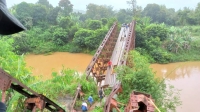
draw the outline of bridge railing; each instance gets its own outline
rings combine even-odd
[[[87,67],[86,70],[87,78],[88,80],[88,76],[89,76],[94,65],[97,61],[97,60],[102,52],[103,49],[106,49],[103,47],[105,47],[107,43],[108,45],[108,41],[110,38],[111,37],[117,32],[115,32],[117,28],[117,22],[115,22],[108,32],[100,45],[97,50],[91,61]],[[105,51],[104,53],[106,53]]]
[[[126,63],[129,51],[135,48],[135,23],[137,22],[133,21],[130,23],[130,26],[128,34],[128,38],[126,42],[124,50],[122,56],[124,58],[121,58],[120,63],[122,65],[126,65]]]

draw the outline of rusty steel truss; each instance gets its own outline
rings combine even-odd
[[[32,112],[36,112],[36,109],[40,109],[42,112],[44,108],[45,108],[52,112],[64,112],[66,111],[51,100],[45,96],[41,94],[39,94],[34,91],[25,85],[21,83],[21,82],[14,78],[10,75],[0,68],[0,88],[2,91],[2,102],[5,103],[6,97],[6,91],[10,88],[18,92],[24,96],[26,97],[26,99],[24,103],[26,108],[25,110],[31,110]]]
[[[104,112],[109,112],[114,108],[115,108],[119,111],[117,112],[120,112],[118,106],[119,102],[116,101],[113,97],[114,95],[122,92],[122,87],[120,83],[118,83],[114,86],[113,87],[113,88],[109,96],[108,97],[104,106]]]
[[[108,32],[107,34],[100,45],[96,52],[91,61],[86,69],[87,78],[87,80],[90,75],[91,75],[96,78],[98,84],[98,82],[100,82],[105,79],[105,71],[107,70],[108,64],[107,64],[111,57],[117,40],[117,31],[118,33],[117,26],[117,22],[115,22]]]
[[[121,58],[120,63],[120,65],[128,65],[128,57],[129,51],[134,49],[135,47],[135,23],[137,22],[133,21],[130,23],[130,25],[128,35],[128,39],[127,39],[125,47],[123,53],[122,57],[124,58]]]
[[[133,91],[130,96],[129,102],[126,106],[125,110],[123,111],[128,112],[154,112],[154,107],[151,103],[150,101],[154,101],[153,100],[150,95],[144,93],[138,92]],[[132,66],[130,62],[129,64],[130,59],[128,55],[129,55],[130,50],[133,50],[135,47],[135,26],[136,22],[134,21],[133,20],[130,24],[128,35],[128,38],[126,42],[125,47],[123,51],[123,55],[121,56],[124,58],[121,58],[120,63],[118,66],[121,65],[126,65],[131,67]],[[113,107],[114,108],[119,112],[120,112],[119,108],[118,107],[120,103],[116,101],[113,97],[114,95],[120,93],[118,92],[122,92],[122,87],[120,83],[117,83],[113,88],[110,94],[106,100],[106,102],[104,106],[104,112],[112,112]]]

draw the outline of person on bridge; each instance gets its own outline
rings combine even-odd
[[[94,101],[92,96],[91,94],[88,98],[88,103],[89,101],[90,107],[91,107]]]
[[[111,68],[112,64],[111,60],[109,60],[108,63],[109,68]]]
[[[82,109],[82,112],[87,112],[87,110],[88,110],[86,101],[83,101],[81,109]]]
[[[128,29],[128,24],[126,24],[126,29]]]
[[[101,102],[103,98],[104,95],[105,97],[104,92],[102,86],[99,91],[99,95],[100,101]]]

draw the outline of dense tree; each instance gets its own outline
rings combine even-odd
[[[199,2],[195,10],[195,14],[196,18],[198,24],[200,25],[200,2]]]
[[[60,0],[59,3],[59,7],[63,8],[62,9],[62,14],[65,16],[69,16],[70,12],[71,14],[73,10],[73,6],[69,0]]]
[[[122,23],[127,23],[131,21],[132,19],[132,14],[131,10],[127,9],[121,9],[117,12],[116,16],[119,22]]]
[[[29,29],[32,27],[33,23],[32,18],[33,20],[32,16],[32,12],[33,12],[32,8],[33,4],[29,4],[25,2],[23,2],[19,4],[15,6],[14,5],[15,9],[14,7],[15,13],[14,13],[16,16],[25,27]]]
[[[15,10],[17,18],[19,18],[19,20],[22,20],[27,17],[31,17],[32,11],[32,4],[30,4],[25,2],[21,2],[21,3],[15,6]]]
[[[57,45],[62,46],[66,44],[67,44],[68,40],[69,42],[69,37],[67,31],[66,33],[65,29],[61,28],[55,28],[54,32],[53,33],[53,42]]]
[[[71,27],[72,25],[73,27],[73,23],[71,21],[70,17],[63,17],[59,19],[61,20],[57,21],[60,23],[58,23],[60,27],[65,28],[66,29]]]
[[[74,36],[73,43],[81,48],[82,46],[82,48],[86,48],[85,42],[85,38],[87,38],[91,36],[93,32],[93,31],[85,29],[80,29],[80,30],[76,32]]]
[[[33,21],[33,25],[36,25],[41,24],[41,23],[46,21],[47,19],[47,10],[45,6],[41,5],[37,4],[39,5],[33,5],[32,8],[32,12],[33,10],[32,15]]]
[[[48,14],[47,16],[47,20],[50,24],[55,25],[57,24],[57,19],[59,12],[61,9],[60,7],[56,7],[52,9],[51,9]]]
[[[102,25],[101,21],[97,20],[88,20],[87,22],[88,26],[87,27],[91,30],[96,30],[101,28],[101,23]]]
[[[107,29],[97,29],[99,30],[95,30],[93,34],[90,36],[85,38],[85,44],[90,50],[94,50],[97,49],[100,44],[100,43],[104,38],[107,32]]]
[[[49,2],[48,0],[38,0],[37,4],[43,5],[46,6],[47,10],[48,9],[54,8],[53,7]]]
[[[155,37],[153,38],[159,37],[161,41],[166,40],[168,35],[168,31],[166,26],[163,24],[152,24],[150,25],[145,28],[146,31],[146,35],[150,38],[151,37]]]
[[[153,19],[151,20],[154,22],[159,22],[160,23],[165,22],[166,17],[166,13],[164,9],[165,6],[162,7],[157,4],[147,4],[147,5],[144,9],[142,13],[143,13],[144,16],[147,16]]]
[[[176,13],[174,8],[168,8],[170,9],[166,9],[166,14],[167,18],[164,20],[166,20],[166,24],[171,25],[175,25],[176,17]]]
[[[92,19],[96,19],[100,20],[102,18],[111,18],[114,14],[113,7],[104,5],[97,5],[95,4],[91,3],[87,5],[86,10],[87,8],[86,15],[87,17]]]
[[[189,9],[190,8],[184,7],[184,9],[182,10],[178,10],[177,13],[177,17],[178,19],[177,24],[180,25],[185,25],[189,24],[193,25],[197,23],[196,22],[194,15],[194,11]]]
[[[137,4],[136,0],[131,0],[127,1],[127,4],[130,5],[130,8],[132,12],[132,16],[133,14],[135,17],[136,14]]]
[[[101,19],[102,25],[106,25],[108,23],[108,19],[104,18]]]

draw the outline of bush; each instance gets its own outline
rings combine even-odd
[[[145,57],[141,56],[138,52],[134,51],[131,51],[130,56],[129,54],[130,58],[129,62],[133,65],[132,69],[131,67],[124,66],[117,69],[117,74],[118,72],[117,79],[121,82],[123,90],[122,94],[119,94],[118,100],[122,103],[127,104],[129,97],[129,95],[133,90],[150,94],[155,101],[156,105],[162,110],[164,110],[161,112],[167,112],[171,110],[175,111],[176,108],[179,104],[180,106],[180,99],[177,93],[176,94],[177,90],[173,90],[172,88],[169,88],[169,90],[167,90],[167,86],[164,81],[159,79],[155,77],[155,75],[152,70],[152,69],[149,68],[150,65]],[[167,100],[165,100],[165,98],[170,98]]]
[[[85,29],[80,29],[80,30],[76,32],[73,40],[74,45],[75,45],[81,48],[86,48],[85,42],[85,38],[87,38],[91,36],[92,36],[93,32],[93,31]]]
[[[88,27],[87,25],[88,29],[92,30],[96,30],[101,28],[102,27],[101,22],[102,21],[96,20],[89,20],[88,23]]]
[[[168,32],[169,32],[167,28],[164,24],[150,24],[150,25],[145,28],[147,29],[145,29],[147,34],[145,34],[149,37],[159,37],[161,41],[166,40],[168,36]]]
[[[68,33],[67,33],[65,29],[61,28],[56,28],[54,32],[53,33],[53,43],[56,45],[62,46],[66,44],[67,44],[67,43],[69,39]]]

